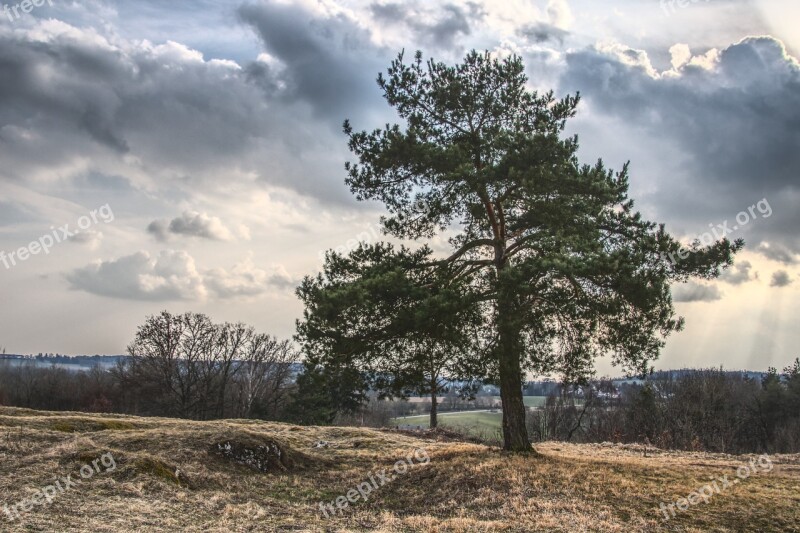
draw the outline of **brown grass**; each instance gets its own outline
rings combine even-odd
[[[539,458],[506,454],[495,448],[452,440],[452,435],[421,436],[365,429],[308,427],[253,421],[201,422],[68,413],[46,413],[0,407],[0,531],[154,532],[159,531],[218,532],[281,531],[343,532],[354,531],[410,532],[667,531],[671,532],[734,531],[800,532],[800,456],[772,456],[774,470],[758,474],[714,496],[708,504],[699,503],[666,523],[657,509],[660,502],[671,503],[719,476],[735,477],[735,470],[753,457],[650,450],[646,457],[642,446],[541,444]],[[110,451],[118,464],[116,472],[98,474],[45,507],[36,507],[13,525],[2,515],[2,505],[16,502]],[[416,466],[338,515],[327,519],[320,513],[319,503],[332,501],[418,448],[426,449],[431,463]],[[280,449],[279,458],[261,469],[213,452],[226,441],[253,451]]]

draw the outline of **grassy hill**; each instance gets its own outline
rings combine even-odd
[[[759,472],[666,521],[658,510],[661,502],[670,503],[697,490],[711,479],[735,478],[737,469],[756,457],[651,451],[645,456],[642,446],[540,444],[541,457],[509,455],[485,446],[454,441],[445,434],[411,435],[367,429],[307,427],[251,421],[198,422],[70,413],[48,413],[0,407],[0,531],[154,532],[159,531],[221,532],[270,531],[517,532],[564,531],[800,531],[800,456],[771,456],[772,471]],[[69,475],[79,479],[83,472],[91,475],[56,495],[51,504],[34,505],[12,523],[1,507],[36,497],[36,492]],[[341,514],[325,517],[319,504],[350,496],[352,502]],[[394,470],[397,460],[405,461],[405,474]]]

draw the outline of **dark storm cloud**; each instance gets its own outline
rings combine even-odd
[[[720,277],[722,281],[735,285],[739,285],[753,280],[758,278],[758,273],[752,273],[752,264],[747,261],[737,261],[735,265],[724,271]]]
[[[176,45],[155,49],[117,48],[92,40],[93,35],[76,31],[83,40],[73,35],[56,35],[44,42],[29,40],[19,34],[0,34],[0,81],[0,109],[0,126],[23,124],[28,127],[58,132],[70,129],[79,135],[83,133],[95,141],[118,150],[128,151],[131,140],[135,140],[139,150],[153,151],[149,154],[157,159],[164,158],[166,152],[186,161],[196,158],[207,161],[220,153],[240,146],[246,135],[257,130],[254,121],[248,119],[247,108],[256,103],[245,85],[225,81],[225,74],[236,74],[200,61],[188,61],[188,52]],[[216,128],[202,127],[202,120],[194,113],[201,111],[211,115]],[[231,104],[233,95],[242,97],[239,104]],[[210,143],[212,139],[223,144]]]
[[[346,140],[339,127],[346,116],[363,116],[386,107],[373,80],[386,63],[364,29],[346,16],[328,16],[300,8],[264,5],[242,9],[241,17],[253,16],[246,28],[264,32],[265,49],[274,60],[252,60],[243,64],[208,59],[197,51],[177,42],[156,43],[106,36],[93,29],[52,21],[12,32],[0,26],[0,179],[17,180],[25,187],[52,176],[64,181],[57,186],[61,195],[112,195],[140,216],[152,216],[156,196],[167,204],[172,200],[190,201],[192,195],[208,198],[219,190],[251,191],[266,183],[315,197],[326,205],[354,203],[343,182]],[[101,261],[69,271],[65,278],[72,289],[112,298],[147,301],[203,300],[259,296],[269,290],[295,286],[295,279],[283,269],[264,270],[247,260],[228,269],[202,269],[186,251],[166,250],[154,256],[145,251]],[[148,229],[156,238],[193,237],[206,240],[234,241],[244,237],[244,225],[228,226],[206,213],[187,212],[178,217],[155,220]],[[285,8],[283,23],[295,25],[275,38],[276,27],[258,17],[275,15]],[[8,214],[10,225],[21,221],[24,209],[0,212],[0,224]],[[150,200],[146,207],[131,202],[145,193]],[[296,198],[270,189],[270,198]],[[99,233],[83,243],[92,246],[101,243]]]
[[[445,16],[429,26],[424,26],[420,28],[420,33],[428,35],[433,44],[441,47],[448,48],[453,46],[457,37],[470,34],[472,18],[468,12],[460,7],[453,5],[448,5],[443,7]],[[476,9],[475,13],[481,14],[480,9]]]
[[[722,294],[717,286],[693,282],[675,285],[672,289],[673,299],[676,302],[681,302],[685,303],[694,302],[710,302],[722,299]]]
[[[114,129],[113,118],[117,97],[109,81],[124,77],[125,66],[117,55],[106,50],[99,50],[93,44],[68,37],[57,41],[28,39],[23,33],[0,30],[0,148],[0,154],[6,163],[1,170],[7,176],[23,176],[25,168],[17,168],[14,161],[29,162],[34,159],[43,167],[56,163],[73,150],[69,143],[50,142],[60,135],[67,137],[77,136],[118,151],[127,151],[126,140]]]
[[[419,4],[405,2],[401,3],[397,2],[382,3],[377,2],[370,4],[370,10],[374,18],[381,23],[390,27],[399,24],[403,24],[411,30],[419,43],[447,50],[455,46],[456,42],[459,37],[471,35],[474,25],[484,18],[485,12],[482,6],[476,3],[469,3],[464,7],[453,4],[445,4],[434,14],[419,11]]]
[[[72,124],[96,141],[120,149],[125,149],[125,141],[118,136],[112,125],[116,91],[106,82],[125,76],[125,66],[119,56],[106,50],[99,50],[93,44],[68,38],[54,42],[21,39],[18,33],[3,32],[0,36],[0,126],[29,123],[37,120],[44,121],[46,116],[54,123],[59,122]]]
[[[775,261],[786,264],[793,264],[797,262],[795,255],[789,250],[786,247],[771,243],[765,242],[759,245],[757,249],[761,254]]]
[[[145,179],[166,189],[170,185],[194,191],[221,186],[220,175],[230,180],[233,169],[243,176],[332,202],[351,202],[339,172],[347,150],[338,126],[347,110],[363,110],[367,85],[378,99],[372,76],[356,75],[357,57],[351,57],[348,73],[340,72],[320,45],[318,57],[309,46],[284,75],[292,75],[292,82],[304,76],[305,82],[293,87],[269,66],[257,61],[243,67],[228,61],[205,60],[200,53],[172,41],[159,45],[105,38],[91,29],[79,29],[51,20],[35,30],[12,31],[0,25],[0,157],[3,161],[0,178],[25,180],[81,160],[89,162],[86,172],[96,175],[117,175],[132,182]],[[336,128],[310,128],[313,119],[305,103],[326,114],[337,108]],[[322,73],[314,86],[313,72]],[[309,27],[308,34],[326,31]],[[353,89],[363,84],[361,94]],[[295,35],[299,43],[305,38]]]
[[[768,242],[777,249],[800,253],[800,238],[795,230],[800,224],[800,212],[796,208],[800,192],[800,80],[800,68],[795,60],[787,55],[782,43],[769,37],[746,39],[721,51],[718,58],[705,58],[706,67],[689,63],[673,73],[658,75],[652,70],[642,52],[622,47],[613,50],[596,48],[568,54],[566,71],[560,83],[564,91],[580,91],[599,116],[621,118],[628,127],[646,131],[653,140],[670,141],[682,155],[681,162],[662,160],[662,168],[649,172],[656,182],[659,213],[669,221],[691,221],[701,228],[712,221],[732,220],[737,214],[765,198],[771,205],[775,216],[751,221],[744,236],[753,250],[761,243]],[[678,173],[668,173],[671,164]]]
[[[521,27],[517,32],[518,35],[526,39],[535,43],[545,43],[549,41],[554,43],[563,44],[564,40],[569,32],[547,23],[541,22],[530,24]]]
[[[372,42],[368,31],[344,13],[326,15],[314,13],[298,5],[273,3],[246,4],[238,10],[241,19],[256,30],[267,52],[281,63],[281,77],[287,87],[283,94],[286,100],[308,104],[317,116],[329,120],[338,129],[345,118],[357,118],[367,116],[373,109],[382,109],[383,104],[375,82],[378,73],[383,70],[394,53],[386,50],[379,50]],[[249,74],[257,78],[261,73],[251,70]]]
[[[779,270],[774,273],[770,285],[772,287],[778,287],[780,288],[785,287],[791,284],[792,280],[789,274],[784,270]]]

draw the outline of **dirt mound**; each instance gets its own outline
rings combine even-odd
[[[239,434],[212,444],[209,450],[210,454],[247,467],[258,472],[265,473],[287,471],[306,467],[311,461],[310,457],[296,451],[276,440],[268,438]]]
[[[160,480],[167,483],[191,489],[194,488],[187,476],[176,466],[169,463],[159,458],[145,455],[142,455],[131,458],[129,461],[125,461],[121,470],[117,477],[120,479],[133,479],[140,476],[146,476]]]
[[[105,471],[115,479],[119,481],[130,481],[144,477],[191,489],[193,485],[185,474],[176,466],[158,457],[143,453],[129,453],[118,450],[110,451],[94,448],[76,451],[61,458],[59,462],[65,465],[69,465],[76,469],[93,465],[97,472]]]

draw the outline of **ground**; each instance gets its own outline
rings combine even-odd
[[[409,532],[668,531],[672,532],[731,531],[800,532],[800,455],[770,455],[771,471],[758,470],[757,457],[662,451],[637,445],[582,445],[547,443],[536,446],[541,456],[508,454],[487,446],[455,441],[448,434],[423,432],[416,435],[368,429],[307,427],[251,421],[196,422],[103,415],[38,412],[0,407],[0,531],[117,532],[210,532],[291,531],[328,532],[366,531]],[[755,473],[666,520],[658,507],[688,496],[713,480],[736,478],[737,469],[750,464]],[[49,506],[44,499],[11,523],[1,507],[37,497],[37,492],[70,474],[77,479],[83,465],[88,478],[58,494]],[[338,514],[325,517],[319,505],[349,495],[354,502]]]

